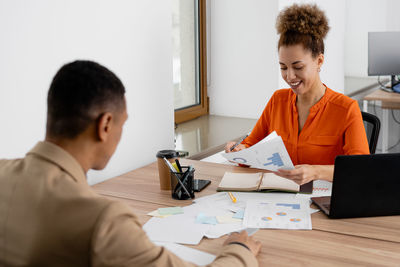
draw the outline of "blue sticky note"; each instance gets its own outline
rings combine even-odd
[[[244,218],[244,214],[245,210],[242,209],[238,211],[231,217],[234,218],[238,219],[242,219]]]
[[[167,208],[159,208],[158,211],[160,215],[171,215],[180,214],[184,213],[182,208],[180,207],[169,207]]]
[[[195,222],[199,224],[209,224],[214,225],[218,224],[218,222],[215,216],[207,216],[203,213],[199,213],[196,218],[196,220]]]

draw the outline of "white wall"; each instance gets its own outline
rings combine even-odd
[[[345,76],[363,77],[367,77],[368,59],[368,32],[373,31],[400,31],[400,21],[398,13],[400,9],[400,1],[396,0],[346,0],[346,20],[345,43]]]
[[[208,63],[209,67],[209,81],[210,114],[247,118],[258,118],[270,97],[276,89],[289,87],[280,76],[277,51],[278,36],[275,29],[276,17],[283,8],[296,2],[304,3],[311,1],[275,0],[268,1],[260,0],[243,1],[235,0],[210,1],[211,6],[209,12],[209,53]],[[345,20],[345,0],[330,1],[326,0],[313,1],[326,12],[331,29],[325,42],[325,60],[321,73],[321,79],[328,86],[338,92],[343,92],[344,84],[344,42]]]
[[[0,32],[1,36],[0,49],[0,124],[2,129],[0,141],[0,158],[9,158],[22,157],[39,140],[43,140],[45,132],[46,106],[47,91],[52,78],[62,64],[77,59],[88,59],[97,61],[114,71],[121,79],[126,87],[129,118],[126,124],[120,144],[114,156],[105,170],[89,172],[89,182],[94,183],[126,172],[154,161],[156,152],[161,149],[170,149],[174,148],[173,117],[171,18],[171,2],[163,0],[121,0],[117,1],[95,0],[84,1],[72,0],[40,0],[34,1],[24,0],[0,1]]]
[[[346,6],[345,0],[319,0],[315,1],[305,0],[279,0],[279,8],[280,10],[295,3],[315,3],[320,9],[324,11],[327,17],[330,28],[324,43],[325,45],[325,60],[320,73],[321,81],[327,85],[330,88],[338,92],[343,93],[344,91],[344,36],[346,24],[345,20]],[[280,87],[288,88],[288,86],[279,74],[279,83]]]
[[[278,87],[278,69],[276,44],[277,46],[277,37],[275,29],[275,20],[278,13],[278,0],[250,0],[246,1],[236,0],[220,0],[211,2],[209,24],[210,22],[209,43],[209,83],[208,94],[210,98],[210,114],[249,118],[258,118],[271,95]]]

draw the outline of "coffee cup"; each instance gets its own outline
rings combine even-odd
[[[166,158],[169,162],[173,163],[178,158],[180,154],[177,151],[173,150],[160,150],[162,151],[158,151],[156,155],[157,159],[157,163],[159,175],[160,187],[161,190],[171,190],[170,170],[163,158]]]

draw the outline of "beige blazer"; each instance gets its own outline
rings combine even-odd
[[[0,160],[0,266],[193,266],[193,264],[185,262],[164,248],[154,245],[147,237],[136,217],[125,204],[107,199],[96,194],[87,183],[85,173],[77,161],[69,154],[58,146],[48,142],[39,142],[23,159],[9,160]],[[223,247],[212,266],[258,266],[257,260],[246,248],[234,244]]]

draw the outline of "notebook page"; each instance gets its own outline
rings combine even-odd
[[[264,177],[261,184],[260,189],[281,189],[293,191],[298,191],[300,190],[300,186],[292,180],[284,178],[274,174],[275,173],[264,173]]]
[[[237,173],[225,172],[225,173],[219,185],[220,188],[233,188],[237,189],[241,188],[245,189],[257,189],[262,173]]]

